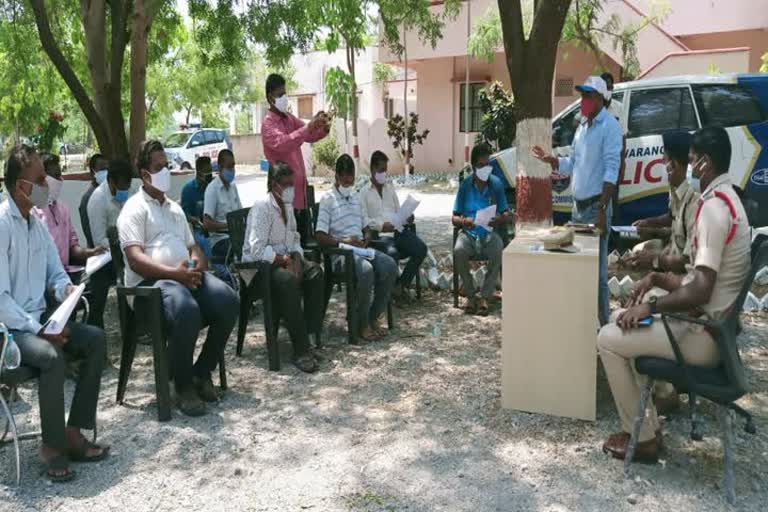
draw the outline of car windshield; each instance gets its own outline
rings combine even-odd
[[[166,140],[165,143],[165,148],[176,148],[184,146],[189,138],[189,133],[183,132],[172,133]]]

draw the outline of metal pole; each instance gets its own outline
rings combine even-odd
[[[470,95],[470,66],[469,41],[471,30],[471,4],[470,0],[467,0],[467,23],[466,27],[467,31],[467,45],[465,63],[465,91],[464,98],[465,106],[464,110],[465,120],[465,127],[464,168],[469,165],[470,144],[469,140],[470,140],[469,132],[470,128],[469,105]]]
[[[408,69],[407,38],[406,27],[403,23],[403,37],[404,59],[404,125],[406,134],[405,139],[405,164],[404,173],[406,182],[410,174],[410,142],[407,136],[409,120],[408,103]]]

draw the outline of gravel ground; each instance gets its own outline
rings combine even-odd
[[[500,409],[501,310],[497,305],[488,318],[469,318],[451,307],[450,293],[426,291],[420,306],[396,310],[396,330],[384,341],[354,348],[345,343],[343,294],[335,294],[326,324],[326,359],[317,375],[304,375],[287,363],[280,372],[268,372],[261,316],[252,318],[243,357],[236,358],[232,339],[227,356],[230,390],[207,417],[190,419],[175,412],[171,423],[157,423],[151,358],[148,347],[139,346],[124,407],[115,404],[119,342],[113,296],[107,315],[112,366],[105,372],[100,405],[100,440],[113,446],[113,457],[99,465],[75,465],[79,478],[69,485],[52,485],[39,476],[38,441],[23,442],[23,486],[10,486],[14,476],[11,447],[0,448],[0,511],[156,511],[171,510],[258,511],[444,511],[583,510],[704,511],[728,509],[721,497],[722,453],[713,406],[701,405],[708,424],[703,443],[689,440],[685,409],[666,419],[664,460],[653,466],[636,465],[633,480],[623,481],[620,463],[600,453],[601,443],[619,424],[604,375],[598,376],[598,422],[590,423]],[[744,355],[754,392],[740,402],[755,414],[759,434],[746,435],[736,421],[735,465],[739,510],[764,510],[768,490],[768,316],[759,313],[745,318]],[[439,258],[450,249],[448,220],[420,219],[419,229]],[[14,406],[22,431],[38,428],[35,388],[26,386]],[[289,358],[290,346],[284,328],[280,333],[284,362]]]

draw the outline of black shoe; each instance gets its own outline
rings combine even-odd
[[[317,363],[314,358],[310,353],[307,353],[294,359],[293,363],[297,368],[303,372],[308,373],[312,373],[316,372],[318,368]]]
[[[199,398],[206,402],[212,403],[219,401],[219,395],[212,382],[211,378],[203,378],[193,377],[193,384]]]
[[[184,391],[178,392],[176,398],[178,407],[183,414],[192,417],[197,417],[205,415],[207,411],[205,403],[203,402],[194,389],[191,388]]]

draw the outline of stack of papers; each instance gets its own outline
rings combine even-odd
[[[44,333],[52,335],[60,335],[70,318],[85,289],[85,285],[81,284],[76,287],[49,318],[44,327]]]
[[[612,226],[611,230],[616,233],[622,238],[635,239],[640,239],[638,232],[637,227],[633,226]]]
[[[352,251],[356,255],[362,257],[368,260],[373,260],[375,257],[375,253],[374,249],[368,248],[362,248],[342,243],[338,244],[340,249],[348,250]]]
[[[91,257],[87,259],[85,269],[86,276],[90,276],[97,271],[103,267],[112,260],[111,253],[107,251]]]
[[[394,217],[391,222],[397,231],[402,231],[409,217],[411,217],[420,203],[420,201],[414,198],[409,194]]]
[[[480,226],[484,228],[489,231],[493,230],[489,225],[490,221],[496,216],[496,210],[497,208],[495,204],[493,204],[476,212],[474,223],[476,226]]]

